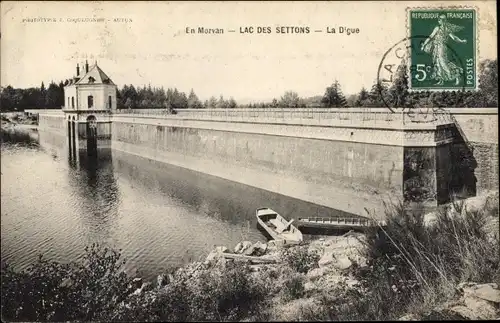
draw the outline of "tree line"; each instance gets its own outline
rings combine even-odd
[[[389,86],[381,82],[375,82],[369,92],[364,88],[353,98],[354,102],[353,106],[366,106],[371,107],[388,105],[397,108],[428,107],[498,107],[498,64],[496,59],[494,60],[485,60],[480,63],[478,76],[479,84],[477,91],[426,91],[410,92],[407,71],[407,65],[401,64],[398,68],[395,74],[394,82]]]
[[[62,81],[57,84],[53,80],[46,89],[44,82],[42,82],[40,87],[35,87],[24,89],[18,88],[14,88],[11,86],[2,87],[0,94],[0,103],[2,112],[9,111],[22,111],[26,109],[60,109],[64,104],[64,82]]]
[[[376,80],[370,89],[363,88],[356,94],[347,97],[343,94],[340,83],[336,80],[331,85],[327,87],[323,96],[312,99],[312,103],[306,104],[305,99],[301,99],[296,92],[288,91],[281,99],[279,106],[292,107],[300,107],[311,106],[328,108],[337,107],[382,107],[387,106],[398,108],[425,107],[498,107],[498,65],[497,60],[487,60],[481,62],[479,68],[479,85],[477,91],[428,91],[410,92],[409,87],[407,71],[407,67],[404,63],[399,66],[395,74],[394,81],[389,85]]]
[[[221,95],[218,99],[214,96],[202,102],[195,93],[193,89],[187,94],[175,88],[169,88],[166,90],[162,87],[151,87],[151,85],[137,88],[132,85],[125,85],[117,91],[117,103],[118,109],[134,109],[155,108],[178,109],[225,108],[236,108],[238,103],[232,98],[226,99]]]
[[[254,103],[238,105],[233,98],[225,99],[222,95],[218,98],[214,96],[202,102],[195,93],[193,89],[187,94],[175,88],[151,87],[151,85],[139,87],[132,85],[124,85],[121,89],[117,89],[117,103],[118,109],[141,109],[148,108],[177,109],[204,109],[261,108],[295,108],[318,107],[328,108],[337,107],[382,107],[387,105],[397,108],[418,106],[437,107],[498,107],[498,60],[487,60],[480,62],[479,75],[479,90],[474,92],[454,91],[437,91],[409,92],[408,87],[408,79],[405,64],[400,65],[396,72],[394,80],[390,86],[381,82],[375,82],[370,89],[363,88],[356,94],[345,97],[340,82],[336,80],[326,88],[323,95],[310,98],[301,98],[296,91],[286,91],[280,98],[276,98],[269,102]],[[51,81],[47,89],[42,81],[40,87],[23,89],[10,86],[2,87],[0,94],[1,111],[22,111],[26,109],[55,109],[63,107],[65,103],[63,88],[66,84],[62,81],[58,83]]]
[[[166,90],[162,87],[154,87],[148,86],[136,87],[133,85],[124,85],[121,89],[117,89],[117,109],[141,109],[152,108],[177,109],[226,108],[235,108],[238,106],[236,102],[233,98],[225,99],[222,95],[217,98],[214,96],[202,102],[192,89],[187,95],[176,88],[169,88]],[[0,93],[0,103],[2,112],[9,111],[22,111],[26,109],[60,109],[65,105],[64,90],[64,86],[68,83],[60,82],[57,84],[52,81],[46,89],[44,82],[42,82],[40,87],[23,89],[10,86],[2,87]]]

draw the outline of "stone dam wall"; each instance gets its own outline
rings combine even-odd
[[[325,129],[313,129],[292,125],[243,124],[208,121],[198,121],[158,118],[137,118],[117,115],[113,117],[112,138],[112,148],[220,177],[351,213],[360,214],[365,213],[364,208],[380,210],[381,200],[391,196],[395,199],[402,198],[403,164],[403,147],[395,146],[312,138],[314,130],[325,135]]]
[[[477,193],[490,190],[498,190],[499,180],[498,141],[498,108],[470,109],[462,108],[452,109],[452,113],[462,131],[470,145],[472,152],[471,158],[461,160],[462,163],[471,163],[474,168],[474,175],[476,179]]]
[[[497,109],[449,109],[454,121],[437,124],[404,124],[397,115],[391,115],[382,109],[366,113],[366,109],[351,109],[335,115],[331,112],[293,110],[287,115],[282,111],[271,113],[267,111],[182,110],[176,115],[165,115],[164,112],[141,110],[114,113],[111,117],[111,145],[112,149],[156,160],[329,207],[353,214],[366,215],[366,208],[379,218],[383,218],[383,201],[395,202],[417,197],[424,201],[441,203],[447,201],[452,190],[464,186],[474,195],[486,190],[498,189],[498,150]],[[60,116],[40,115],[40,126],[44,123],[57,131],[61,129],[56,123]]]

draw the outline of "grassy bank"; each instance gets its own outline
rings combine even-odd
[[[2,125],[7,125],[11,124],[12,125],[16,124],[21,125],[36,125],[38,124],[37,117],[35,116],[27,116],[23,113],[21,112],[19,113],[2,113],[0,117]]]
[[[456,313],[445,310],[449,301],[457,301],[462,295],[457,286],[465,282],[483,283],[500,282],[499,235],[489,229],[488,223],[498,218],[498,193],[475,209],[468,209],[458,201],[448,210],[438,211],[432,226],[425,226],[422,211],[397,208],[388,211],[387,227],[360,235],[349,235],[314,241],[304,245],[285,248],[269,243],[261,248],[259,256],[277,260],[275,264],[249,264],[244,262],[227,260],[215,252],[204,262],[196,262],[160,275],[157,282],[143,282],[120,271],[122,261],[119,252],[94,246],[87,249],[85,258],[81,263],[61,264],[47,261],[42,258],[30,268],[20,273],[2,265],[2,316],[3,320],[42,321],[92,320],[101,321],[187,321],[324,320],[393,320],[409,314],[417,318],[458,318]]]
[[[35,147],[39,145],[30,135],[27,129],[19,126],[15,127],[3,126],[0,130],[0,145],[3,146],[4,144],[13,145],[20,145],[24,147]]]

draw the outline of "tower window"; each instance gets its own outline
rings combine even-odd
[[[109,109],[112,109],[112,97],[110,96],[108,96],[108,101]]]
[[[72,97],[71,100],[71,105],[73,109],[75,108],[74,97]]]
[[[91,108],[93,108],[93,102],[94,104],[93,100],[93,96],[91,95],[89,96],[88,97],[88,106],[89,110]]]
[[[89,81],[87,82],[91,84],[95,82],[95,80],[91,75],[88,80]]]

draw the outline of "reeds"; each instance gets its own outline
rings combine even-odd
[[[498,229],[496,235],[489,232],[487,224],[498,215],[498,200],[479,210],[468,210],[463,200],[453,199],[449,206],[438,210],[434,224],[425,226],[423,208],[416,207],[406,210],[401,203],[387,213],[387,226],[368,233],[366,257],[370,260],[372,267],[369,273],[363,277],[372,292],[387,295],[387,287],[389,284],[396,294],[399,292],[405,295],[406,301],[397,305],[392,312],[401,314],[409,312],[420,314],[427,312],[440,303],[455,296],[456,286],[461,282],[474,282],[478,283],[499,282],[500,276],[500,263]],[[376,272],[390,272],[389,275],[375,275]],[[393,319],[399,314],[390,315],[385,319]],[[391,302],[395,300],[385,298],[383,302]],[[390,279],[396,276],[400,279]],[[383,299],[381,296],[373,299]]]

